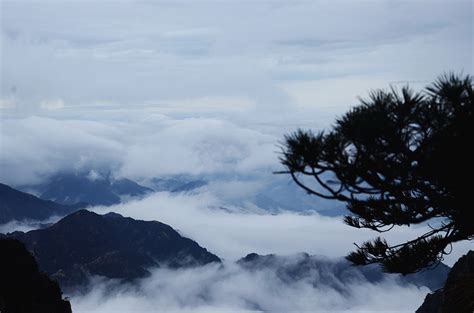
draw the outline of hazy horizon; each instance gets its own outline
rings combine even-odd
[[[163,221],[230,262],[251,252],[287,255],[302,252],[335,258],[341,258],[354,248],[353,243],[376,237],[375,233],[355,229],[343,224],[341,216],[328,216],[312,208],[325,206],[342,210],[344,204],[314,199],[314,207],[300,212],[284,207],[272,212],[260,207],[255,197],[277,194],[291,183],[290,177],[272,174],[282,168],[278,159],[284,135],[301,128],[316,131],[329,128],[336,119],[375,89],[409,85],[418,91],[442,74],[449,71],[473,74],[473,1],[230,1],[160,1],[116,0],[18,1],[0,0],[1,23],[0,64],[0,182],[17,187],[38,185],[60,173],[85,173],[98,180],[106,172],[117,178],[128,178],[143,184],[154,178],[189,178],[206,180],[207,185],[190,193],[177,194],[160,192],[109,207],[93,206],[92,211],[103,213],[112,211],[138,219]],[[180,280],[173,283],[173,274],[158,270],[141,285],[143,294],[130,290],[120,290],[124,302],[113,296],[99,304],[110,282],[100,282],[89,295],[71,298],[80,312],[111,312],[136,308],[146,311],[159,304],[170,310],[191,311],[194,305],[202,312],[213,310],[247,310],[245,284],[262,286],[262,292],[251,299],[271,309],[268,297],[277,294],[289,297],[281,308],[332,310],[350,311],[351,305],[362,311],[379,310],[385,305],[379,299],[366,305],[319,288],[300,285],[301,300],[287,286],[275,291],[262,276],[260,280],[230,269],[220,272],[210,268],[204,271],[175,273]],[[389,309],[406,312],[407,305],[420,306],[427,291],[413,287],[406,289],[395,282],[387,282],[382,286],[350,286],[363,299],[385,287],[392,292]],[[400,227],[387,237],[394,242],[406,241],[430,226],[421,225],[413,227]],[[184,283],[186,279],[207,286],[220,301],[199,302],[199,294]],[[473,246],[471,242],[455,244],[445,263],[451,265]],[[159,288],[169,296],[154,299],[152,290],[161,278],[170,284]],[[29,229],[38,226],[16,223],[0,226],[0,230]],[[181,289],[189,293],[189,303],[177,295]],[[409,297],[406,304],[395,301],[398,297]],[[242,284],[242,289],[232,289],[234,284]]]

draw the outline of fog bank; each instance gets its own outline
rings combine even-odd
[[[318,284],[319,279],[316,272],[306,279],[288,283],[282,281],[274,271],[264,269],[253,272],[246,271],[237,265],[227,263],[223,269],[218,265],[210,265],[200,268],[180,270],[157,269],[153,271],[151,277],[141,280],[137,286],[127,285],[119,285],[115,282],[101,280],[97,278],[93,283],[94,288],[86,295],[72,295],[70,299],[75,313],[96,312],[105,313],[124,312],[260,312],[413,312],[421,303],[429,289],[412,286],[399,286],[395,280],[390,279],[374,284],[364,281],[337,282],[343,287],[342,291],[323,284]]]

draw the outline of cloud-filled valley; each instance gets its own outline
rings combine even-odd
[[[169,312],[334,312],[412,312],[419,304],[428,290],[427,288],[419,288],[413,285],[402,285],[392,277],[377,283],[369,283],[359,277],[350,282],[332,278],[332,282],[341,286],[344,292],[325,283],[316,270],[307,278],[290,283],[282,281],[274,270],[258,270],[254,272],[247,271],[234,264],[225,264],[224,268],[219,265],[210,265],[199,268],[176,271],[164,269],[155,269],[151,277],[141,280],[138,285],[118,285],[114,282],[97,280],[93,281],[94,287],[91,292],[70,298],[77,312],[156,312],[157,310]],[[405,300],[400,304],[400,298]]]
[[[144,220],[158,220],[173,226],[185,236],[192,238],[201,243],[211,251],[226,259],[235,260],[249,253],[255,252],[261,254],[275,253],[284,255],[302,252],[333,257],[339,257],[344,255],[353,247],[353,243],[370,238],[371,233],[353,229],[344,225],[340,217],[327,217],[314,213],[303,214],[288,211],[275,214],[268,213],[262,210],[256,212],[246,211],[240,207],[230,207],[226,210],[222,209],[226,203],[207,192],[192,194],[171,194],[164,192],[154,194],[142,200],[134,201],[110,207],[96,207],[92,209],[98,213],[116,212],[122,215]],[[425,228],[417,229],[404,228],[392,234],[396,239],[402,241],[422,232]]]
[[[23,119],[5,119],[2,124],[1,141],[5,152],[0,155],[2,180],[15,185],[32,186],[62,172],[80,173],[92,180],[103,180],[106,173],[118,178],[132,178],[146,185],[154,178],[171,178],[181,180],[203,179],[207,183],[195,189],[181,192],[160,191],[110,206],[96,206],[89,209],[99,213],[115,212],[141,220],[155,220],[171,225],[182,235],[193,239],[213,253],[224,259],[224,267],[209,265],[202,268],[172,270],[164,268],[151,270],[152,276],[142,279],[136,284],[123,284],[98,277],[94,278],[91,289],[85,293],[69,294],[75,312],[148,312],[158,309],[180,312],[265,311],[277,312],[314,310],[343,312],[393,310],[399,312],[412,312],[422,301],[429,289],[403,285],[392,279],[376,283],[365,281],[352,282],[340,281],[347,293],[322,284],[312,284],[311,279],[318,281],[318,275],[290,284],[284,283],[271,271],[265,270],[249,273],[232,263],[249,253],[288,255],[304,252],[322,257],[338,259],[354,249],[353,242],[359,243],[374,237],[374,233],[350,228],[342,222],[343,206],[337,202],[325,201],[306,194],[294,186],[288,176],[271,174],[280,168],[278,161],[278,129],[246,126],[220,118],[175,118],[163,115],[151,115],[144,119],[124,121],[122,112],[121,118],[89,120],[67,118],[35,117]],[[386,236],[389,241],[395,243],[402,242],[422,233],[428,226],[396,228]],[[4,232],[37,228],[38,224],[16,222],[1,226]],[[451,265],[470,247],[466,242],[456,245],[446,262]],[[267,199],[291,199],[276,206]],[[331,212],[338,212],[333,216],[325,216]],[[300,210],[290,207],[293,202]]]
[[[123,284],[98,277],[94,278],[91,290],[82,294],[68,294],[76,312],[107,312],[152,311],[159,307],[167,311],[192,312],[250,311],[254,310],[278,312],[315,310],[340,312],[394,310],[408,313],[420,305],[428,289],[401,284],[391,279],[377,283],[339,281],[348,293],[320,284],[311,284],[310,279],[317,280],[318,275],[290,284],[282,282],[273,271],[259,270],[256,274],[245,271],[232,263],[249,253],[291,255],[303,252],[322,257],[338,259],[354,249],[353,242],[359,243],[374,237],[374,233],[350,228],[342,222],[343,207],[336,202],[320,200],[297,189],[288,177],[271,173],[278,169],[278,130],[240,125],[223,119],[210,118],[202,119],[174,118],[163,115],[151,115],[139,122],[116,119],[98,119],[94,121],[40,117],[21,119],[5,119],[1,133],[2,145],[8,148],[0,156],[2,178],[5,182],[28,186],[47,181],[52,175],[63,172],[82,173],[92,180],[105,179],[101,175],[110,172],[112,176],[132,178],[146,185],[152,178],[204,179],[206,184],[195,189],[181,192],[160,191],[110,206],[96,206],[89,209],[99,213],[115,212],[141,220],[155,220],[171,225],[182,235],[193,239],[213,253],[224,259],[224,267],[210,265],[202,268],[172,270],[163,268],[151,270],[152,276],[140,280],[138,284]],[[391,243],[402,242],[422,233],[428,226],[397,228],[386,236]],[[39,224],[15,222],[1,226],[4,232],[38,228]],[[291,198],[286,204],[296,203],[302,210],[286,207],[284,202],[271,210],[264,206],[269,199]],[[468,244],[454,245],[454,252],[446,261],[451,265],[469,248]],[[334,217],[324,215],[333,211],[337,212]],[[329,210],[321,213],[321,207]],[[400,298],[407,299],[402,304]]]
[[[147,312],[414,312],[423,302],[429,290],[430,278],[418,281],[372,272],[370,267],[351,267],[343,258],[363,242],[382,236],[391,244],[404,243],[427,232],[445,221],[438,217],[419,224],[400,223],[384,234],[345,225],[342,217],[348,213],[344,203],[312,196],[297,186],[280,161],[286,136],[300,129],[327,132],[345,112],[350,111],[377,88],[400,90],[406,84],[419,91],[445,71],[473,73],[473,6],[471,1],[318,1],[147,1],[136,0],[104,1],[72,0],[64,1],[0,0],[0,241],[6,236],[25,239],[40,265],[52,265],[46,272],[59,282],[76,313]],[[443,272],[474,246],[466,239],[450,245],[452,252],[443,258]],[[189,262],[191,250],[222,260],[189,267],[172,265],[177,257]],[[243,257],[255,252],[263,263],[253,268],[242,263]],[[92,219],[60,226],[78,211]],[[117,240],[110,239],[112,226],[103,223],[106,218],[120,220],[124,224],[113,229]],[[172,249],[182,240],[188,243],[178,253],[162,243],[171,238]],[[87,286],[66,285],[79,277],[90,279]],[[67,269],[58,265],[61,259],[78,255]],[[164,223],[166,228],[150,231],[143,225],[152,225]],[[448,272],[430,277],[438,284]],[[53,261],[44,256],[54,252],[60,255]],[[158,260],[161,251],[168,261]]]

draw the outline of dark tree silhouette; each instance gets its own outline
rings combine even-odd
[[[430,231],[405,243],[389,245],[386,240],[380,237],[357,246],[357,250],[348,255],[347,259],[357,265],[380,263],[387,272],[411,273],[438,264],[450,250],[452,242],[474,239],[474,228],[472,187],[473,161],[470,149],[474,141],[473,98],[473,80],[471,76],[444,74],[422,92],[414,92],[407,86],[398,91],[392,88],[388,91],[378,90],[370,93],[368,99],[360,99],[361,103],[339,118],[330,130],[317,133],[300,130],[285,137],[280,160],[287,170],[280,172],[289,174],[298,185],[309,193],[327,199],[343,201],[350,213],[343,220],[352,227],[369,229],[382,233],[390,230],[395,226],[429,223]]]
[[[67,313],[71,313],[71,306],[68,300],[63,300],[61,290],[57,282],[50,279],[46,274],[39,271],[38,266],[34,257],[25,247],[23,243],[14,239],[6,238],[0,233],[0,312],[5,313]]]

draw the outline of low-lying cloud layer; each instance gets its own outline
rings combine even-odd
[[[36,117],[2,120],[0,139],[2,151],[0,155],[0,172],[2,182],[16,185],[37,183],[60,171],[75,171],[104,168],[110,170],[117,176],[123,176],[135,179],[149,178],[166,175],[199,175],[206,174],[247,175],[265,171],[269,173],[278,166],[277,153],[277,137],[220,119],[206,118],[192,118],[178,119],[160,115],[151,115],[147,117],[138,117],[132,122],[117,120],[86,121],[81,119],[68,119],[64,120]],[[127,113],[121,113],[122,119]]]
[[[210,265],[199,268],[179,270],[157,269],[152,271],[151,277],[141,280],[137,286],[127,285],[118,285],[114,282],[97,279],[92,282],[94,288],[86,295],[72,295],[70,299],[75,312],[81,313],[92,312],[110,313],[119,312],[241,312],[413,312],[422,302],[429,289],[412,286],[401,286],[392,278],[373,284],[363,280],[343,281],[333,278],[334,283],[339,286],[339,290],[321,282],[317,271],[304,279],[293,282],[283,282],[273,270],[263,269],[250,272],[235,264],[226,263],[224,267],[217,265]]]
[[[204,192],[192,194],[173,194],[161,191],[142,200],[134,201],[110,207],[96,207],[92,209],[98,213],[115,212],[137,219],[148,220],[156,220],[170,225],[186,236],[195,240],[200,244],[219,256],[226,259],[235,260],[252,252],[263,254],[275,253],[280,254],[290,254],[302,252],[333,257],[339,257],[344,255],[353,248],[353,243],[369,239],[374,235],[372,232],[349,227],[343,223],[341,218],[324,217],[316,213],[306,214],[300,214],[289,212],[282,212],[278,214],[271,214],[263,212],[243,211],[241,207],[226,207],[226,203],[209,192]],[[389,240],[403,241],[422,233],[427,227],[416,227],[395,229],[386,235]]]
[[[57,222],[61,217],[57,216],[53,216],[43,221],[33,221],[35,220],[27,221],[18,221],[14,220],[4,224],[0,224],[0,234],[4,234],[16,231],[28,232],[28,231],[46,227],[51,224]]]
[[[115,211],[124,215],[147,220],[158,220],[173,226],[223,258],[236,259],[250,252],[287,254],[301,252],[338,257],[344,255],[353,248],[352,244],[372,238],[375,234],[351,228],[343,224],[340,218],[327,218],[307,211],[305,215],[286,212],[284,206],[279,214],[268,214],[253,202],[255,194],[265,189],[278,179],[284,185],[290,182],[271,173],[281,168],[278,162],[278,123],[265,128],[261,125],[244,125],[216,118],[174,118],[160,114],[145,116],[140,112],[129,111],[109,116],[104,112],[91,121],[80,118],[57,119],[42,117],[2,120],[0,138],[2,149],[0,156],[0,177],[2,182],[10,184],[30,184],[39,182],[60,171],[76,171],[88,169],[109,169],[118,177],[123,176],[138,180],[169,175],[183,175],[206,176],[210,184],[192,194],[178,194],[158,193],[140,201],[134,201],[108,208],[95,208],[98,212]],[[426,230],[427,225],[394,230],[386,235],[395,242],[403,242]],[[338,202],[324,202],[313,196],[309,201],[316,206],[306,206],[302,201],[301,208],[330,207],[341,209]],[[451,265],[468,247],[466,243],[455,245],[453,256],[449,257]]]

